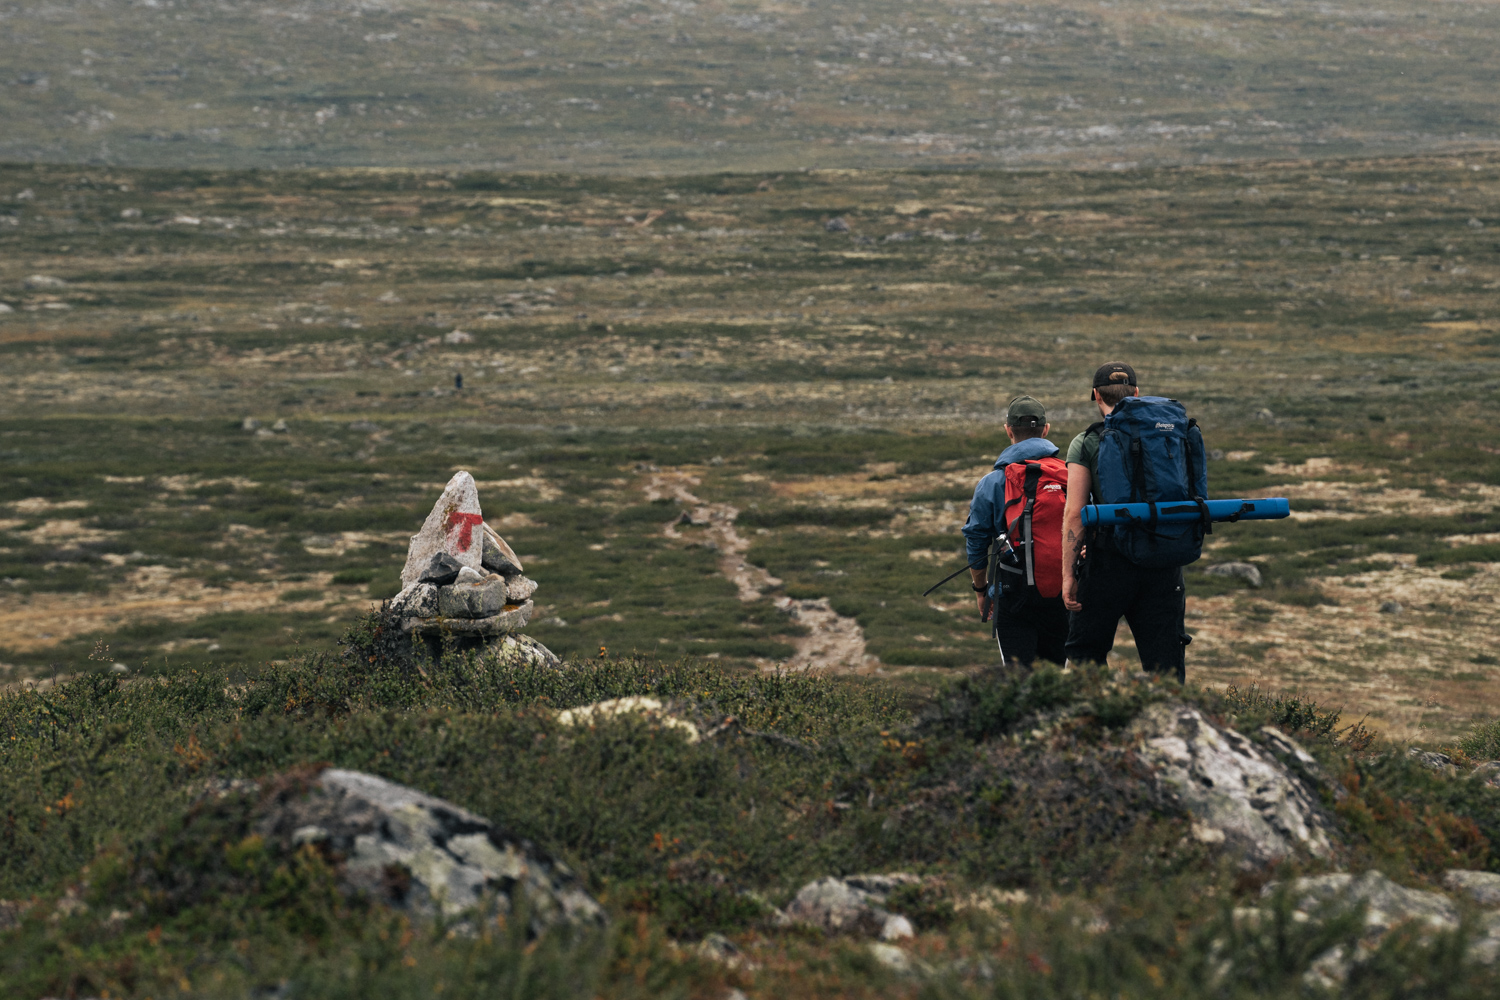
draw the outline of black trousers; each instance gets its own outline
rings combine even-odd
[[[1071,661],[1104,663],[1113,645],[1119,621],[1123,616],[1131,628],[1144,670],[1172,674],[1182,683],[1185,679],[1185,589],[1181,567],[1152,569],[1137,566],[1120,555],[1108,538],[1100,537],[1091,544],[1079,588],[1081,610],[1070,615],[1065,654]]]
[[[1018,597],[1002,593],[993,608],[994,627],[1005,661],[1030,666],[1038,659],[1060,665],[1064,662],[1069,616],[1061,597],[1043,598],[1029,587]]]

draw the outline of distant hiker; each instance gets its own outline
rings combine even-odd
[[[1128,364],[1109,363],[1096,370],[1090,397],[1103,418],[1073,439],[1067,453],[1067,497],[1061,563],[1063,600],[1071,613],[1066,648],[1069,661],[1106,663],[1122,615],[1129,624],[1144,668],[1185,680],[1185,590],[1181,567],[1199,558],[1207,522],[1207,507],[1204,522],[1154,523],[1084,530],[1080,510],[1086,504],[1203,500],[1206,494],[1206,465],[1201,433],[1177,401],[1140,395],[1135,371]]]
[[[1009,402],[1004,427],[1012,444],[1001,452],[992,471],[977,483],[964,533],[972,583],[982,621],[993,620],[993,631],[1005,662],[1029,667],[1037,659],[1062,664],[1069,619],[1061,597],[1060,554],[1067,471],[1056,445],[1045,439],[1050,429],[1042,403],[1024,394]]]

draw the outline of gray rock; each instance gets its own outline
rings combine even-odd
[[[1370,871],[1358,876],[1342,873],[1298,878],[1291,885],[1297,911],[1310,916],[1322,911],[1366,904],[1365,923],[1367,936],[1378,936],[1403,923],[1414,920],[1434,930],[1451,930],[1459,925],[1459,913],[1453,902],[1441,893],[1407,888],[1395,883],[1378,871]],[[1262,897],[1270,897],[1279,886],[1273,882],[1262,890]]]
[[[275,433],[286,433],[289,431],[289,427],[284,419],[279,419],[272,425],[271,430]]]
[[[486,655],[501,663],[511,665],[528,664],[533,666],[557,668],[562,665],[560,658],[547,647],[532,637],[521,634],[513,634],[504,636],[490,646]]]
[[[519,604],[531,599],[536,590],[538,585],[527,577],[518,575],[506,581],[506,598],[508,603]]]
[[[402,617],[433,618],[439,614],[438,587],[430,583],[416,583],[402,590],[389,602],[389,611]]]
[[[507,543],[486,523],[484,527],[482,567],[492,572],[498,572],[508,579],[522,572],[521,562]]]
[[[489,575],[469,566],[464,566],[459,569],[458,574],[454,582],[459,584],[466,583],[477,583],[482,581]]]
[[[1393,600],[1382,602],[1379,607],[1379,612],[1384,614],[1399,615],[1403,613],[1403,606],[1398,602]]]
[[[403,587],[419,581],[423,570],[437,553],[445,553],[451,556],[462,566],[480,567],[483,547],[483,520],[475,482],[468,472],[460,471],[451,478],[417,534],[412,537],[401,576]]]
[[[259,430],[261,426],[261,422],[257,419],[252,417],[247,417],[242,420],[241,429],[247,432],[253,432]]]
[[[473,619],[440,617],[432,619],[409,618],[402,621],[402,632],[424,635],[449,635],[460,637],[488,638],[501,636],[518,631],[528,623],[534,610],[534,602],[528,602],[511,610],[503,610],[498,614],[485,618]]]
[[[1223,460],[1225,457],[1225,452],[1221,449],[1211,449],[1208,453],[1208,459],[1214,461]]]
[[[1417,747],[1413,747],[1408,750],[1408,756],[1426,768],[1436,771],[1450,773],[1455,771],[1452,759],[1448,755],[1437,752],[1427,751]]]
[[[465,568],[454,558],[446,552],[438,552],[432,555],[426,567],[421,570],[416,581],[442,586],[450,584],[456,580],[461,569]]]
[[[864,875],[841,878],[829,877],[804,885],[783,912],[787,921],[818,927],[829,932],[877,936],[887,941],[913,936],[911,922],[904,916],[886,911],[884,905],[890,894],[899,886],[921,883],[920,877],[903,872],[884,875]]]
[[[362,433],[373,433],[381,431],[380,425],[370,421],[361,420],[352,422],[348,425],[350,430]]]
[[[826,231],[832,233],[846,233],[850,231],[850,227],[846,221],[841,217],[836,217],[826,221],[824,225]]]
[[[1163,703],[1149,706],[1132,725],[1142,759],[1151,767],[1160,783],[1194,819],[1192,834],[1205,843],[1222,844],[1225,850],[1238,854],[1244,867],[1257,867],[1302,851],[1323,858],[1333,854],[1329,833],[1333,827],[1310,788],[1273,756],[1236,731],[1215,726],[1195,708],[1181,704]]]
[[[1500,874],[1484,871],[1449,869],[1444,876],[1444,885],[1449,889],[1466,895],[1481,907],[1490,908],[1500,908]]]
[[[23,280],[23,287],[30,290],[56,289],[64,287],[68,284],[65,280],[53,276],[37,274],[28,277]]]
[[[1476,765],[1471,775],[1474,779],[1482,781],[1492,787],[1500,787],[1500,761],[1488,761]]]
[[[1260,588],[1262,584],[1262,576],[1259,568],[1252,563],[1235,561],[1215,564],[1207,567],[1202,571],[1207,575],[1243,579],[1253,588]]]
[[[0,302],[0,315],[11,313],[14,311],[13,307],[4,302]]]
[[[503,577],[496,574],[476,582],[459,582],[438,588],[438,609],[441,616],[451,618],[482,619],[498,615],[506,603],[505,594],[506,586]]]
[[[530,843],[455,805],[367,773],[331,769],[322,771],[305,789],[294,784],[267,800],[256,832],[289,848],[298,843],[316,843],[342,860],[341,876],[350,887],[415,915],[457,917],[477,907],[508,914],[525,899],[533,933],[563,923],[597,925],[605,923],[604,911],[567,867]]]

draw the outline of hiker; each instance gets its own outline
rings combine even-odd
[[[1070,615],[1065,654],[1071,662],[1106,662],[1122,615],[1130,626],[1144,669],[1185,679],[1185,593],[1182,566],[1199,558],[1208,523],[1205,503],[1203,521],[1168,524],[1153,521],[1084,531],[1080,509],[1086,504],[1203,500],[1207,492],[1205,459],[1201,433],[1177,401],[1140,395],[1135,370],[1125,363],[1108,363],[1096,370],[1090,397],[1103,419],[1074,438],[1067,451],[1067,495],[1061,556],[1062,596]]]
[[[1038,659],[1061,665],[1069,620],[1061,596],[1062,581],[1058,570],[1067,472],[1056,445],[1045,438],[1050,430],[1043,404],[1026,394],[1010,401],[1005,418],[1005,432],[1012,443],[999,454],[992,471],[978,482],[963,531],[972,583],[982,621],[993,621],[993,629],[1004,663],[1029,667]]]

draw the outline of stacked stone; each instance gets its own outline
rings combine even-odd
[[[485,638],[511,634],[528,623],[534,607],[531,599],[538,585],[524,575],[520,560],[508,544],[483,519],[475,483],[468,471],[455,473],[418,533],[412,537],[402,576],[403,590],[390,602],[389,609],[403,618],[403,631],[424,635],[447,634]]]

